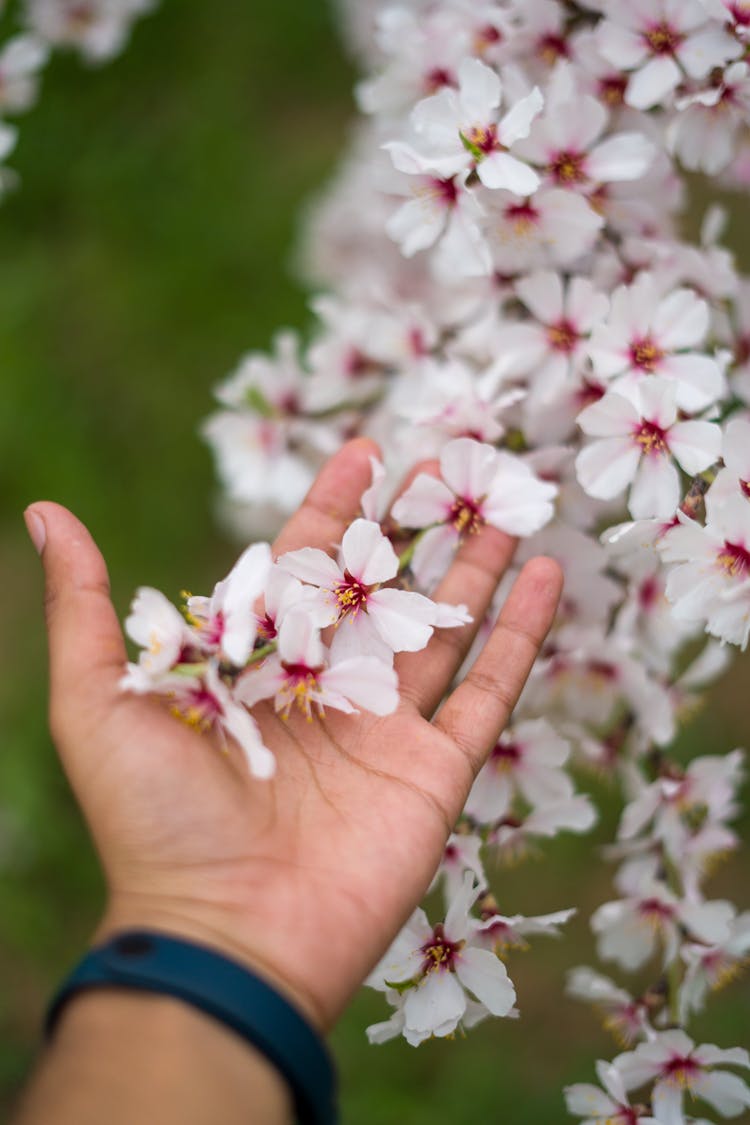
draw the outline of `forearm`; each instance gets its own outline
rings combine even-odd
[[[285,1082],[265,1058],[230,1030],[186,1004],[169,998],[131,991],[97,989],[75,998],[66,1010],[24,1096],[12,1125],[101,1125],[132,1125],[136,1122],[158,1121],[160,1125],[238,1125],[288,1125],[292,1120],[291,1103]]]

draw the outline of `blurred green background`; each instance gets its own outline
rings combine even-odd
[[[216,489],[211,460],[195,429],[211,407],[211,388],[249,347],[265,347],[277,326],[306,324],[306,300],[288,268],[301,204],[329,175],[348,132],[353,77],[325,5],[278,0],[273,5],[168,0],[139,25],[125,55],[98,71],[70,56],[56,59],[46,75],[40,105],[21,121],[21,142],[11,161],[23,184],[0,205],[0,491],[0,584],[5,642],[0,648],[0,1113],[7,1110],[33,1059],[41,1013],[51,987],[84,946],[101,906],[101,885],[86,835],[58,768],[46,728],[46,663],[39,565],[22,529],[21,509],[34,498],[54,498],[72,507],[93,530],[110,564],[115,602],[123,615],[134,587],[147,582],[176,597],[181,588],[207,592],[237,551],[219,532],[213,513]],[[592,958],[585,915],[610,895],[609,872],[594,846],[612,836],[615,809],[611,794],[599,790],[608,812],[591,839],[567,839],[539,861],[497,875],[502,909],[538,913],[579,903],[583,911],[563,942],[542,941],[513,961],[523,1019],[479,1027],[467,1041],[432,1042],[415,1051],[400,1041],[376,1049],[366,1046],[364,1026],[387,1015],[379,997],[363,994],[333,1037],[341,1066],[345,1125],[507,1122],[515,1125],[566,1120],[559,1087],[593,1077],[592,1060],[616,1051],[587,1008],[561,997],[563,969]],[[727,678],[683,741],[688,753],[729,750],[749,728],[742,701],[746,664]],[[695,1033],[725,1046],[748,1042],[750,988],[746,979],[716,999]],[[748,904],[741,858],[722,867],[712,889]],[[732,237],[750,261],[750,227],[735,199]]]

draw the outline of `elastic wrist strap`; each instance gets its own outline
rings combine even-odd
[[[327,1048],[303,1016],[277,991],[240,964],[200,944],[152,931],[128,931],[89,951],[54,996],[46,1017],[45,1034],[51,1036],[66,1002],[79,991],[102,986],[141,990],[179,998],[221,1022],[252,1044],[279,1070],[291,1088],[300,1125],[336,1125],[335,1074]]]

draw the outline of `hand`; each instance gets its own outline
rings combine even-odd
[[[469,674],[430,721],[464,657],[515,547],[513,540],[488,526],[462,546],[434,598],[469,605],[474,625],[437,632],[424,652],[397,657],[402,703],[390,717],[327,715],[309,724],[298,712],[283,723],[267,703],[254,709],[266,743],[276,754],[278,770],[272,781],[259,781],[248,774],[242,753],[234,746],[227,753],[175,719],[156,699],[123,694],[118,686],[126,661],[125,642],[110,598],[105,564],[90,535],[68,510],[42,501],[26,511],[29,531],[42,546],[51,667],[50,729],[102,860],[108,887],[108,901],[97,939],[125,927],[156,927],[205,941],[264,973],[299,1003],[320,1029],[328,1029],[425,892],[473,780],[508,719],[555,612],[561,586],[560,568],[550,559],[532,559],[518,577],[495,628]],[[358,511],[359,497],[369,483],[371,442],[361,439],[350,443],[323,468],[304,503],[276,540],[274,555],[309,545],[331,550]]]

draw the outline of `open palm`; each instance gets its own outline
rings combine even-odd
[[[109,597],[105,563],[85,528],[64,508],[43,501],[29,509],[30,528],[43,527],[51,669],[51,728],[64,765],[89,824],[105,870],[110,894],[99,936],[124,927],[153,926],[206,941],[258,968],[291,994],[319,1026],[328,1028],[425,892],[472,781],[506,723],[553,616],[562,584],[558,566],[548,558],[528,562],[514,586],[498,623],[468,675],[431,720],[466,653],[514,549],[514,540],[487,526],[463,545],[435,598],[469,605],[475,624],[436,633],[426,650],[397,658],[401,697],[399,711],[386,717],[330,714],[309,724],[299,712],[284,723],[267,704],[253,709],[279,767],[272,781],[253,779],[238,748],[225,751],[176,721],[157,700],[123,694],[118,687],[126,659],[123,637]],[[274,555],[308,545],[332,551],[358,510],[360,496],[369,483],[371,442],[352,441],[324,467],[303,505],[276,540]]]

